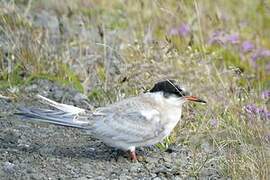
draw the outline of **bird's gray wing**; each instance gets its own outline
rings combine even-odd
[[[145,142],[154,138],[160,135],[164,131],[164,127],[160,122],[160,116],[159,112],[155,110],[133,111],[119,111],[111,109],[109,111],[105,111],[97,113],[97,116],[99,116],[99,120],[95,123],[95,133],[101,137],[109,137],[113,140],[118,141],[123,141],[127,143],[136,143]]]

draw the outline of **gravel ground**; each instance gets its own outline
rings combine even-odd
[[[191,151],[185,146],[173,144],[165,151],[154,146],[145,148],[138,149],[138,154],[140,157],[140,161],[136,163],[130,161],[126,152],[120,151],[107,146],[100,141],[80,130],[71,128],[67,128],[41,123],[34,123],[27,121],[22,121],[18,117],[10,116],[17,106],[25,105],[30,106],[41,106],[43,105],[28,98],[37,92],[59,101],[63,101],[66,103],[88,107],[84,96],[77,92],[68,88],[64,88],[47,81],[40,81],[19,91],[24,92],[28,92],[19,103],[13,102],[0,98],[0,179],[78,179],[82,180],[87,179],[157,179],[221,179],[220,174],[214,164],[208,164],[200,168],[196,176],[191,174],[195,158]]]

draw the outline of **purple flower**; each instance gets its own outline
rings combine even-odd
[[[218,37],[223,35],[223,31],[219,30],[217,30],[212,33],[212,37]]]
[[[233,44],[237,44],[239,43],[239,39],[240,39],[238,34],[227,34],[223,31],[222,30],[218,30],[218,31],[213,32],[208,42],[210,44],[219,44],[223,45],[227,43]]]
[[[263,91],[261,95],[262,99],[265,99],[266,100],[270,98],[270,90],[267,90]]]
[[[173,36],[178,35],[178,31],[177,28],[172,28],[169,33],[169,34]]]
[[[266,57],[270,57],[270,50],[266,49],[264,49],[263,51],[262,49],[261,56]]]
[[[176,35],[184,37],[188,36],[190,33],[190,29],[189,25],[185,24],[182,24],[182,25],[176,28],[172,28],[169,32],[170,35],[176,36]]]
[[[237,44],[239,41],[239,35],[237,34],[230,34],[232,35],[227,35],[226,37],[226,41],[232,44]]]
[[[257,50],[256,52],[254,52],[251,58],[253,62],[257,61],[257,60],[260,56]]]
[[[254,45],[249,41],[244,41],[242,44],[242,50],[244,53],[252,51],[254,49]]]
[[[270,50],[266,49],[258,49],[253,53],[252,58],[252,59],[254,62],[258,60],[259,59],[263,58],[270,57]]]
[[[248,113],[250,117],[260,117],[262,119],[268,119],[266,120],[270,119],[270,111],[269,113],[266,109],[260,108],[253,104],[249,104],[249,105],[244,106],[244,110]]]
[[[218,126],[218,120],[215,119],[211,119],[209,123],[210,123],[210,124],[213,128],[217,128]]]
[[[266,66],[265,68],[266,72],[269,72],[270,74],[270,61]]]
[[[225,40],[224,35],[225,35],[224,31],[220,30],[217,30],[213,32],[210,36],[208,42],[208,44],[212,45],[215,44],[223,45],[225,44]]]
[[[252,114],[256,114],[257,110],[257,107],[255,105],[251,104],[247,105],[243,108],[249,113]]]
[[[268,119],[269,121],[270,117],[270,112],[267,112],[266,115],[266,119]]]
[[[183,24],[179,27],[178,31],[180,35],[181,36],[185,37],[189,35],[190,31],[190,29],[189,25],[185,24]]]

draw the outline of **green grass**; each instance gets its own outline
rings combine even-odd
[[[0,88],[5,88],[26,85],[35,79],[43,78],[52,80],[65,85],[71,86],[88,95],[89,99],[99,105],[110,103],[127,96],[135,95],[142,92],[158,80],[165,78],[174,78],[186,85],[194,94],[201,95],[209,103],[205,106],[191,104],[184,107],[184,121],[178,125],[173,135],[157,146],[162,149],[166,149],[170,143],[180,143],[190,148],[194,155],[193,167],[188,172],[190,176],[199,177],[201,168],[212,162],[217,163],[222,176],[234,179],[269,179],[270,155],[270,145],[266,138],[269,136],[270,122],[257,116],[251,121],[243,107],[248,104],[253,104],[269,110],[269,101],[261,99],[261,92],[270,88],[270,74],[266,67],[270,57],[259,58],[255,67],[251,59],[252,53],[241,54],[241,43],[246,40],[251,41],[256,48],[270,49],[270,15],[269,11],[270,3],[266,1],[246,1],[242,0],[220,1],[174,0],[166,1],[78,1],[74,2],[70,1],[33,1],[31,5],[26,1],[15,1],[15,4],[3,2],[0,6],[0,34],[1,38],[0,57]],[[224,46],[208,44],[208,39],[215,30],[221,30],[228,35],[236,33],[239,35],[239,44],[228,43]],[[59,21],[59,31],[48,26],[42,27],[35,22],[35,18],[29,19],[27,15],[33,17],[47,8],[51,9],[48,19],[53,18]],[[187,36],[171,35],[170,30],[182,24],[188,24],[191,30]],[[215,153],[205,152],[202,146],[209,143]],[[219,122],[215,128],[210,124],[213,119]],[[19,6],[29,7],[27,11]],[[54,21],[46,20],[54,25]],[[84,35],[84,30],[90,36]]]

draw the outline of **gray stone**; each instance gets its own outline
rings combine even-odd
[[[132,163],[130,169],[129,168],[130,172],[138,172],[142,166],[143,165],[138,162],[135,163]]]
[[[58,100],[59,100],[63,97],[64,93],[64,91],[62,90],[57,90],[59,89],[55,90],[54,95],[54,97]]]
[[[133,178],[125,174],[121,174],[119,177],[119,180],[128,180]]]
[[[75,179],[79,180],[89,180],[89,178],[87,177],[79,177]]]
[[[79,103],[83,101],[83,100],[87,100],[88,99],[87,96],[81,93],[76,93],[74,97],[74,101],[77,103]]]
[[[3,166],[2,168],[5,173],[12,174],[15,172],[15,164],[9,162],[5,162],[4,161]]]

